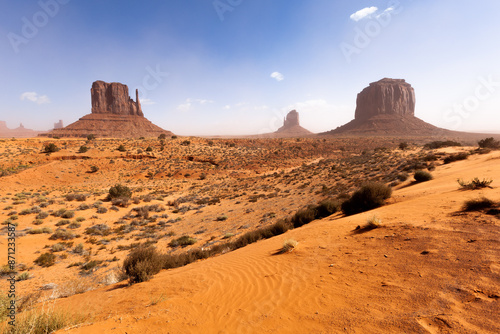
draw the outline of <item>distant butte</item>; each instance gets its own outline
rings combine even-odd
[[[387,135],[410,136],[432,136],[455,135],[460,133],[436,127],[414,116],[416,100],[413,87],[402,79],[393,79],[385,78],[372,83],[358,94],[356,102],[355,118],[350,122],[331,131],[321,134],[334,135]]]
[[[92,84],[91,93],[91,113],[84,116],[77,121],[65,127],[57,129],[57,128],[45,135],[51,137],[85,137],[92,134],[98,137],[127,138],[142,137],[156,137],[162,134],[169,136],[174,134],[157,126],[145,118],[141,107],[137,89],[136,92],[136,101],[129,97],[128,87],[120,83],[107,83],[103,81],[97,81]]]
[[[0,121],[0,138],[24,138],[35,137],[41,133],[43,133],[41,131],[37,131],[30,129],[26,129],[21,122],[20,126],[18,128],[12,129],[8,128],[5,121]]]

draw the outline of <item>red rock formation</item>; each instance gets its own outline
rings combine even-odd
[[[385,78],[377,82],[372,83],[358,94],[356,104],[355,119],[368,119],[376,115],[387,114],[405,116],[414,116],[415,106],[415,96],[414,91],[410,84],[406,83],[404,79],[391,79]]]
[[[135,103],[129,96],[128,86],[117,82],[109,83],[101,81],[97,81],[93,83],[91,90],[92,113],[99,114],[104,114],[131,115],[144,116],[140,104],[138,94],[138,90],[136,90],[136,99]]]
[[[363,135],[389,135],[407,136],[452,135],[454,132],[436,127],[414,116],[415,108],[415,96],[413,88],[402,79],[391,79],[385,78],[377,82],[372,83],[358,94],[355,115],[355,119],[348,123],[336,129],[322,134]]]
[[[291,110],[287,115],[284,120],[284,124],[283,127],[285,128],[289,128],[294,126],[299,125],[299,115],[297,111],[295,110]]]
[[[60,129],[64,127],[63,122],[62,120],[59,120],[59,122],[54,123],[54,129]]]
[[[92,134],[98,137],[132,138],[139,137],[158,137],[161,133],[170,136],[174,134],[157,126],[145,118],[141,108],[138,95],[138,91],[136,89],[136,101],[133,101],[128,94],[128,86],[118,83],[108,83],[101,81],[97,81],[92,84],[91,92],[92,112],[73,123],[61,129],[56,129],[45,135],[51,137],[85,137]]]

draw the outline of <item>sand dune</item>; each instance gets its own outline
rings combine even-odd
[[[402,188],[394,192],[391,204],[372,211],[348,217],[332,216],[288,232],[284,235],[256,243],[239,250],[173,270],[162,271],[149,282],[128,286],[124,282],[57,301],[57,306],[77,312],[91,313],[88,323],[64,332],[79,333],[404,333],[498,333],[500,329],[500,227],[498,218],[477,213],[457,214],[464,200],[482,195],[498,201],[500,196],[496,179],[491,190],[460,191],[455,179],[479,177],[494,178],[500,173],[499,153],[471,157],[465,161],[439,167],[434,173],[435,180]],[[353,234],[354,229],[375,214],[382,220],[382,227],[362,234]],[[273,255],[282,245],[283,239],[297,239],[298,247],[290,253]]]

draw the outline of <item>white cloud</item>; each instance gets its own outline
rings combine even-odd
[[[144,99],[140,101],[141,105],[152,105],[157,103],[155,102],[150,99],[146,99],[148,98]]]
[[[356,22],[366,18],[369,18],[379,9],[376,7],[371,6],[373,7],[367,7],[360,10],[351,15],[350,18],[351,20],[356,21]]]
[[[216,101],[205,99],[195,99],[187,98],[185,103],[178,105],[176,109],[180,111],[185,112],[189,111],[195,105],[202,105],[211,104],[215,102]]]
[[[46,104],[51,102],[49,98],[45,95],[39,95],[35,92],[25,92],[20,96],[20,100],[28,100],[34,102],[38,104]]]
[[[284,80],[284,75],[279,72],[274,72],[272,73],[271,73],[270,77],[276,79],[274,80],[280,81]]]
[[[196,99],[195,101],[202,105],[214,103],[214,101],[212,100],[200,99]]]
[[[186,98],[186,103],[182,104],[179,105],[176,109],[180,111],[185,112],[189,111],[192,105],[191,100],[189,97],[187,100]]]
[[[379,18],[385,15],[390,14],[395,10],[395,8],[391,6],[392,7],[389,7],[382,12],[382,13],[377,15],[377,18]]]

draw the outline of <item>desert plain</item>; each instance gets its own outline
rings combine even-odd
[[[63,326],[57,333],[496,333],[500,331],[500,240],[498,179],[500,151],[479,149],[473,140],[458,146],[435,148],[423,147],[436,138],[356,137],[319,137],[276,139],[217,139],[176,137],[134,139],[5,139],[0,142],[0,198],[2,291],[9,291],[8,275],[16,275],[17,323],[35,327],[39,318],[56,318]],[[129,253],[142,245],[153,246],[159,253],[177,255],[236,242],[247,233],[267,228],[325,200],[340,203],[369,181],[390,185],[393,193],[380,208],[346,216],[338,206],[333,214],[239,248],[223,247],[218,253],[177,268],[165,269],[143,281],[132,285],[122,266]],[[7,264],[7,225],[16,225],[16,266],[12,271]],[[109,200],[109,190],[119,184],[133,191],[128,201]],[[464,210],[465,202],[485,197],[491,201],[489,209]],[[481,189],[463,189],[456,180],[467,182],[476,178],[493,181]],[[413,176],[418,169],[430,172],[432,180],[416,182]],[[43,153],[48,144],[55,144],[56,152]],[[2,331],[10,330],[5,320]],[[375,228],[365,228],[370,221]]]

